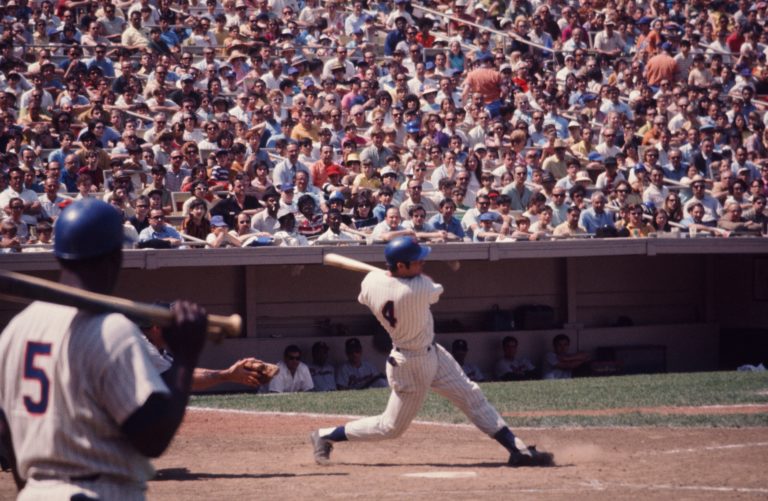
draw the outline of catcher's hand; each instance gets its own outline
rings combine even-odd
[[[241,369],[243,373],[243,376],[247,378],[248,382],[244,383],[256,386],[269,383],[279,370],[279,366],[264,362],[258,359],[250,357],[239,361],[236,365],[241,364]]]

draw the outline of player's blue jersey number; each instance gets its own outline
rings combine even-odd
[[[32,397],[25,395],[23,398],[24,405],[28,412],[32,414],[42,414],[46,412],[49,400],[50,382],[47,375],[44,370],[35,365],[35,358],[38,356],[51,356],[51,344],[34,342],[29,341],[27,344],[24,366],[24,378],[38,381],[40,385],[40,391],[39,398],[36,402]]]
[[[382,308],[381,313],[383,318],[389,323],[392,328],[396,327],[397,320],[395,316],[394,305],[394,301],[387,301]]]

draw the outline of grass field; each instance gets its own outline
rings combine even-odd
[[[490,401],[503,413],[519,413],[526,410],[537,415],[507,415],[506,420],[514,427],[526,426],[549,427],[582,426],[723,426],[736,427],[768,425],[768,413],[709,412],[706,408],[683,414],[671,412],[640,412],[638,408],[665,408],[749,405],[768,405],[768,373],[711,372],[705,373],[667,374],[506,383],[487,383],[480,385]],[[197,406],[247,410],[328,414],[370,415],[381,413],[386,403],[390,390],[365,390],[367,391],[268,395],[247,393],[195,396],[190,404]],[[467,422],[465,417],[446,400],[431,393],[418,418],[422,420],[452,423]],[[608,410],[605,414],[596,415],[585,411]],[[557,415],[547,414],[556,411]]]

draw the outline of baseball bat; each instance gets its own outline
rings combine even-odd
[[[45,301],[79,308],[99,313],[117,312],[122,314],[136,322],[150,322],[161,327],[171,326],[173,319],[173,313],[166,308],[108,295],[91,292],[55,282],[0,269],[0,291],[3,295],[21,299]],[[236,337],[240,335],[242,326],[242,318],[236,314],[225,316],[208,314],[208,334],[217,340],[221,334],[227,337]]]
[[[323,264],[359,272],[368,272],[377,270],[381,271],[381,269],[361,261],[334,253],[328,253],[323,256]]]

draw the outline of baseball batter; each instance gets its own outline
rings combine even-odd
[[[121,314],[96,314],[65,306],[36,301],[14,318],[0,337],[0,440],[6,446],[16,482],[20,489],[19,500],[119,499],[126,500],[145,499],[146,482],[154,473],[148,457],[157,457],[165,450],[182,420],[189,394],[192,374],[205,340],[205,314],[198,306],[179,301],[173,306],[174,325],[164,332],[165,340],[176,356],[164,380],[152,365],[138,327]],[[63,211],[56,224],[54,251],[62,268],[60,280],[64,284],[99,293],[111,293],[117,281],[122,259],[123,230],[121,216],[112,206],[95,199],[85,199],[73,203]]]
[[[469,380],[449,352],[434,342],[433,318],[429,306],[436,303],[444,289],[422,273],[424,259],[432,249],[420,246],[412,237],[397,237],[386,246],[385,255],[389,270],[371,271],[363,281],[358,301],[369,308],[392,338],[393,346],[386,367],[386,374],[392,390],[388,404],[383,414],[350,422],[343,426],[316,430],[310,435],[317,464],[328,464],[334,442],[380,440],[398,437],[404,433],[421,408],[430,389],[447,398],[463,411],[478,428],[498,441],[510,454],[508,465],[513,466],[549,466],[553,464],[553,454],[537,451],[514,436],[498,412],[487,400],[478,385]]]

